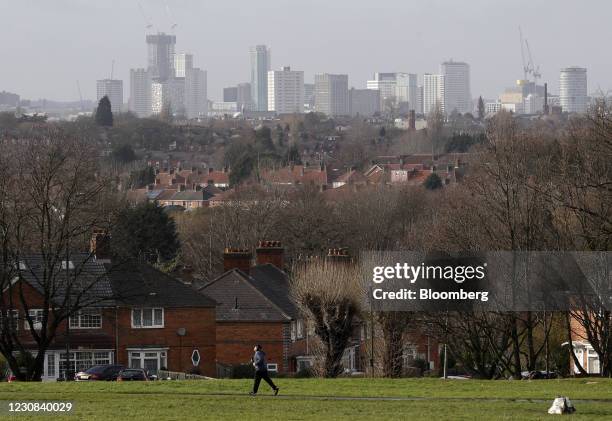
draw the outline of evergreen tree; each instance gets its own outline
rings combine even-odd
[[[429,190],[435,190],[443,187],[443,184],[441,179],[439,175],[435,173],[431,173],[427,178],[424,183],[424,187]]]
[[[478,118],[481,122],[484,119],[485,115],[485,107],[484,102],[482,96],[479,96],[478,103]]]
[[[113,126],[113,116],[111,108],[111,104],[108,96],[105,96],[100,99],[98,106],[96,110],[95,119],[96,123],[100,126],[111,127]]]
[[[112,232],[112,244],[114,253],[122,258],[143,258],[152,263],[171,260],[176,256],[179,250],[179,241],[174,220],[156,203],[145,202],[132,208],[126,208],[120,213],[115,227]]]

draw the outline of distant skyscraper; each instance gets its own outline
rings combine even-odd
[[[349,92],[350,115],[353,116],[359,115],[365,117],[369,117],[379,112],[380,112],[380,91],[373,89],[359,89],[351,88]]]
[[[317,74],[315,77],[315,110],[330,116],[344,116],[349,114],[348,87],[348,75],[342,74]]]
[[[396,80],[395,93],[397,104],[408,103],[409,107],[408,108],[416,111],[418,94],[417,89],[417,75],[410,73],[396,73]]]
[[[585,113],[587,110],[587,104],[588,100],[587,95],[587,69],[579,67],[569,67],[567,68],[561,69],[560,78],[560,101],[563,112],[578,113]]]
[[[372,80],[367,80],[366,85],[367,89],[379,90],[380,94],[381,110],[384,111],[387,106],[396,104],[396,97],[397,75],[396,73],[384,73],[376,72]]]
[[[253,105],[253,109],[256,111],[268,111],[268,106],[267,102],[268,96],[268,91],[267,87],[268,79],[268,72],[271,67],[271,51],[264,45],[258,45],[250,48],[251,70],[251,98]]]
[[[292,71],[288,66],[278,70],[270,70],[268,73],[268,111],[273,111],[279,114],[303,113],[304,101],[304,71]]]
[[[314,108],[315,87],[314,83],[305,83],[304,86],[304,108],[308,110],[313,110]]]
[[[169,79],[163,82],[153,82],[151,85],[151,110],[153,114],[160,114],[165,107],[170,107],[171,112],[174,114],[181,115],[185,114],[185,81],[180,79]]]
[[[417,96],[415,112],[418,114],[423,114],[424,112],[424,94],[423,85],[419,85],[417,88]]]
[[[423,113],[426,115],[430,113],[438,105],[443,113],[445,110],[445,78],[443,75],[427,74],[423,74]]]
[[[233,87],[229,87],[223,88],[223,102],[237,102],[237,94],[238,90],[237,86],[231,86]]]
[[[207,89],[207,72],[198,68],[191,67],[186,70],[184,94],[185,108],[185,114],[188,119],[207,117],[208,108]]]
[[[180,53],[175,55],[174,62],[174,67],[175,77],[182,78],[186,77],[186,73],[189,69],[193,68],[193,55],[185,53]]]
[[[123,80],[106,79],[97,81],[97,100],[99,101],[102,97],[106,96],[109,98],[111,105],[111,109],[113,113],[117,113],[121,112],[122,107],[123,103]]]
[[[174,76],[174,60],[176,39],[176,35],[168,35],[164,33],[160,33],[153,35],[147,35],[146,40],[148,47],[148,69],[152,80],[160,81],[164,81]]]
[[[139,117],[146,117],[151,115],[151,81],[148,73],[145,69],[139,68],[141,69],[130,69],[130,87],[129,110],[135,113]]]
[[[240,111],[251,109],[252,104],[251,89],[251,83],[241,83],[237,85],[237,92],[236,101]]]
[[[469,64],[462,62],[455,62],[451,60],[441,63],[440,72],[444,77],[444,93],[445,97],[444,102],[444,106],[445,112],[449,114],[455,111],[462,114],[472,112],[472,100],[470,86],[470,69]]]

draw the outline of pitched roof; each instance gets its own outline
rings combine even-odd
[[[184,191],[180,191],[176,192],[173,196],[165,200],[193,201],[205,201],[210,199],[213,195],[207,191],[203,190],[196,191],[198,190],[186,190]]]
[[[274,321],[288,321],[297,316],[297,310],[289,295],[289,282],[285,273],[271,264],[265,264],[251,268],[251,276],[238,269],[229,270],[199,290],[202,291],[219,303],[216,314],[219,321],[253,321],[257,322]]]
[[[214,307],[217,303],[207,296],[198,292],[174,278],[158,270],[147,264],[131,261],[116,266],[106,265],[113,289],[116,295],[119,305],[138,306],[157,306],[169,308],[184,307]]]
[[[103,265],[95,260],[89,253],[74,253],[69,256],[69,264],[62,263],[65,259],[60,256],[58,261],[52,263],[50,259],[45,259],[40,255],[30,255],[22,257],[19,272],[19,276],[41,294],[48,292],[52,301],[61,306],[67,300],[66,287],[70,288],[70,298],[74,304],[78,298],[83,305],[95,306],[112,305],[114,293],[105,269]]]

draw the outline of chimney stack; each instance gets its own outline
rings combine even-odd
[[[250,250],[242,248],[225,248],[224,251],[223,258],[224,272],[234,269],[239,269],[248,275],[250,272],[252,254]]]
[[[282,246],[280,241],[259,241],[258,245],[256,249],[256,261],[257,265],[271,264],[282,270],[284,269],[284,250]]]
[[[104,229],[94,229],[90,241],[90,251],[97,261],[103,263],[110,263],[111,259],[110,234],[109,236]]]

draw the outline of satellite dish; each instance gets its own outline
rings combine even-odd
[[[186,329],[182,327],[178,329],[177,330],[177,335],[180,336],[185,336],[186,334]]]

